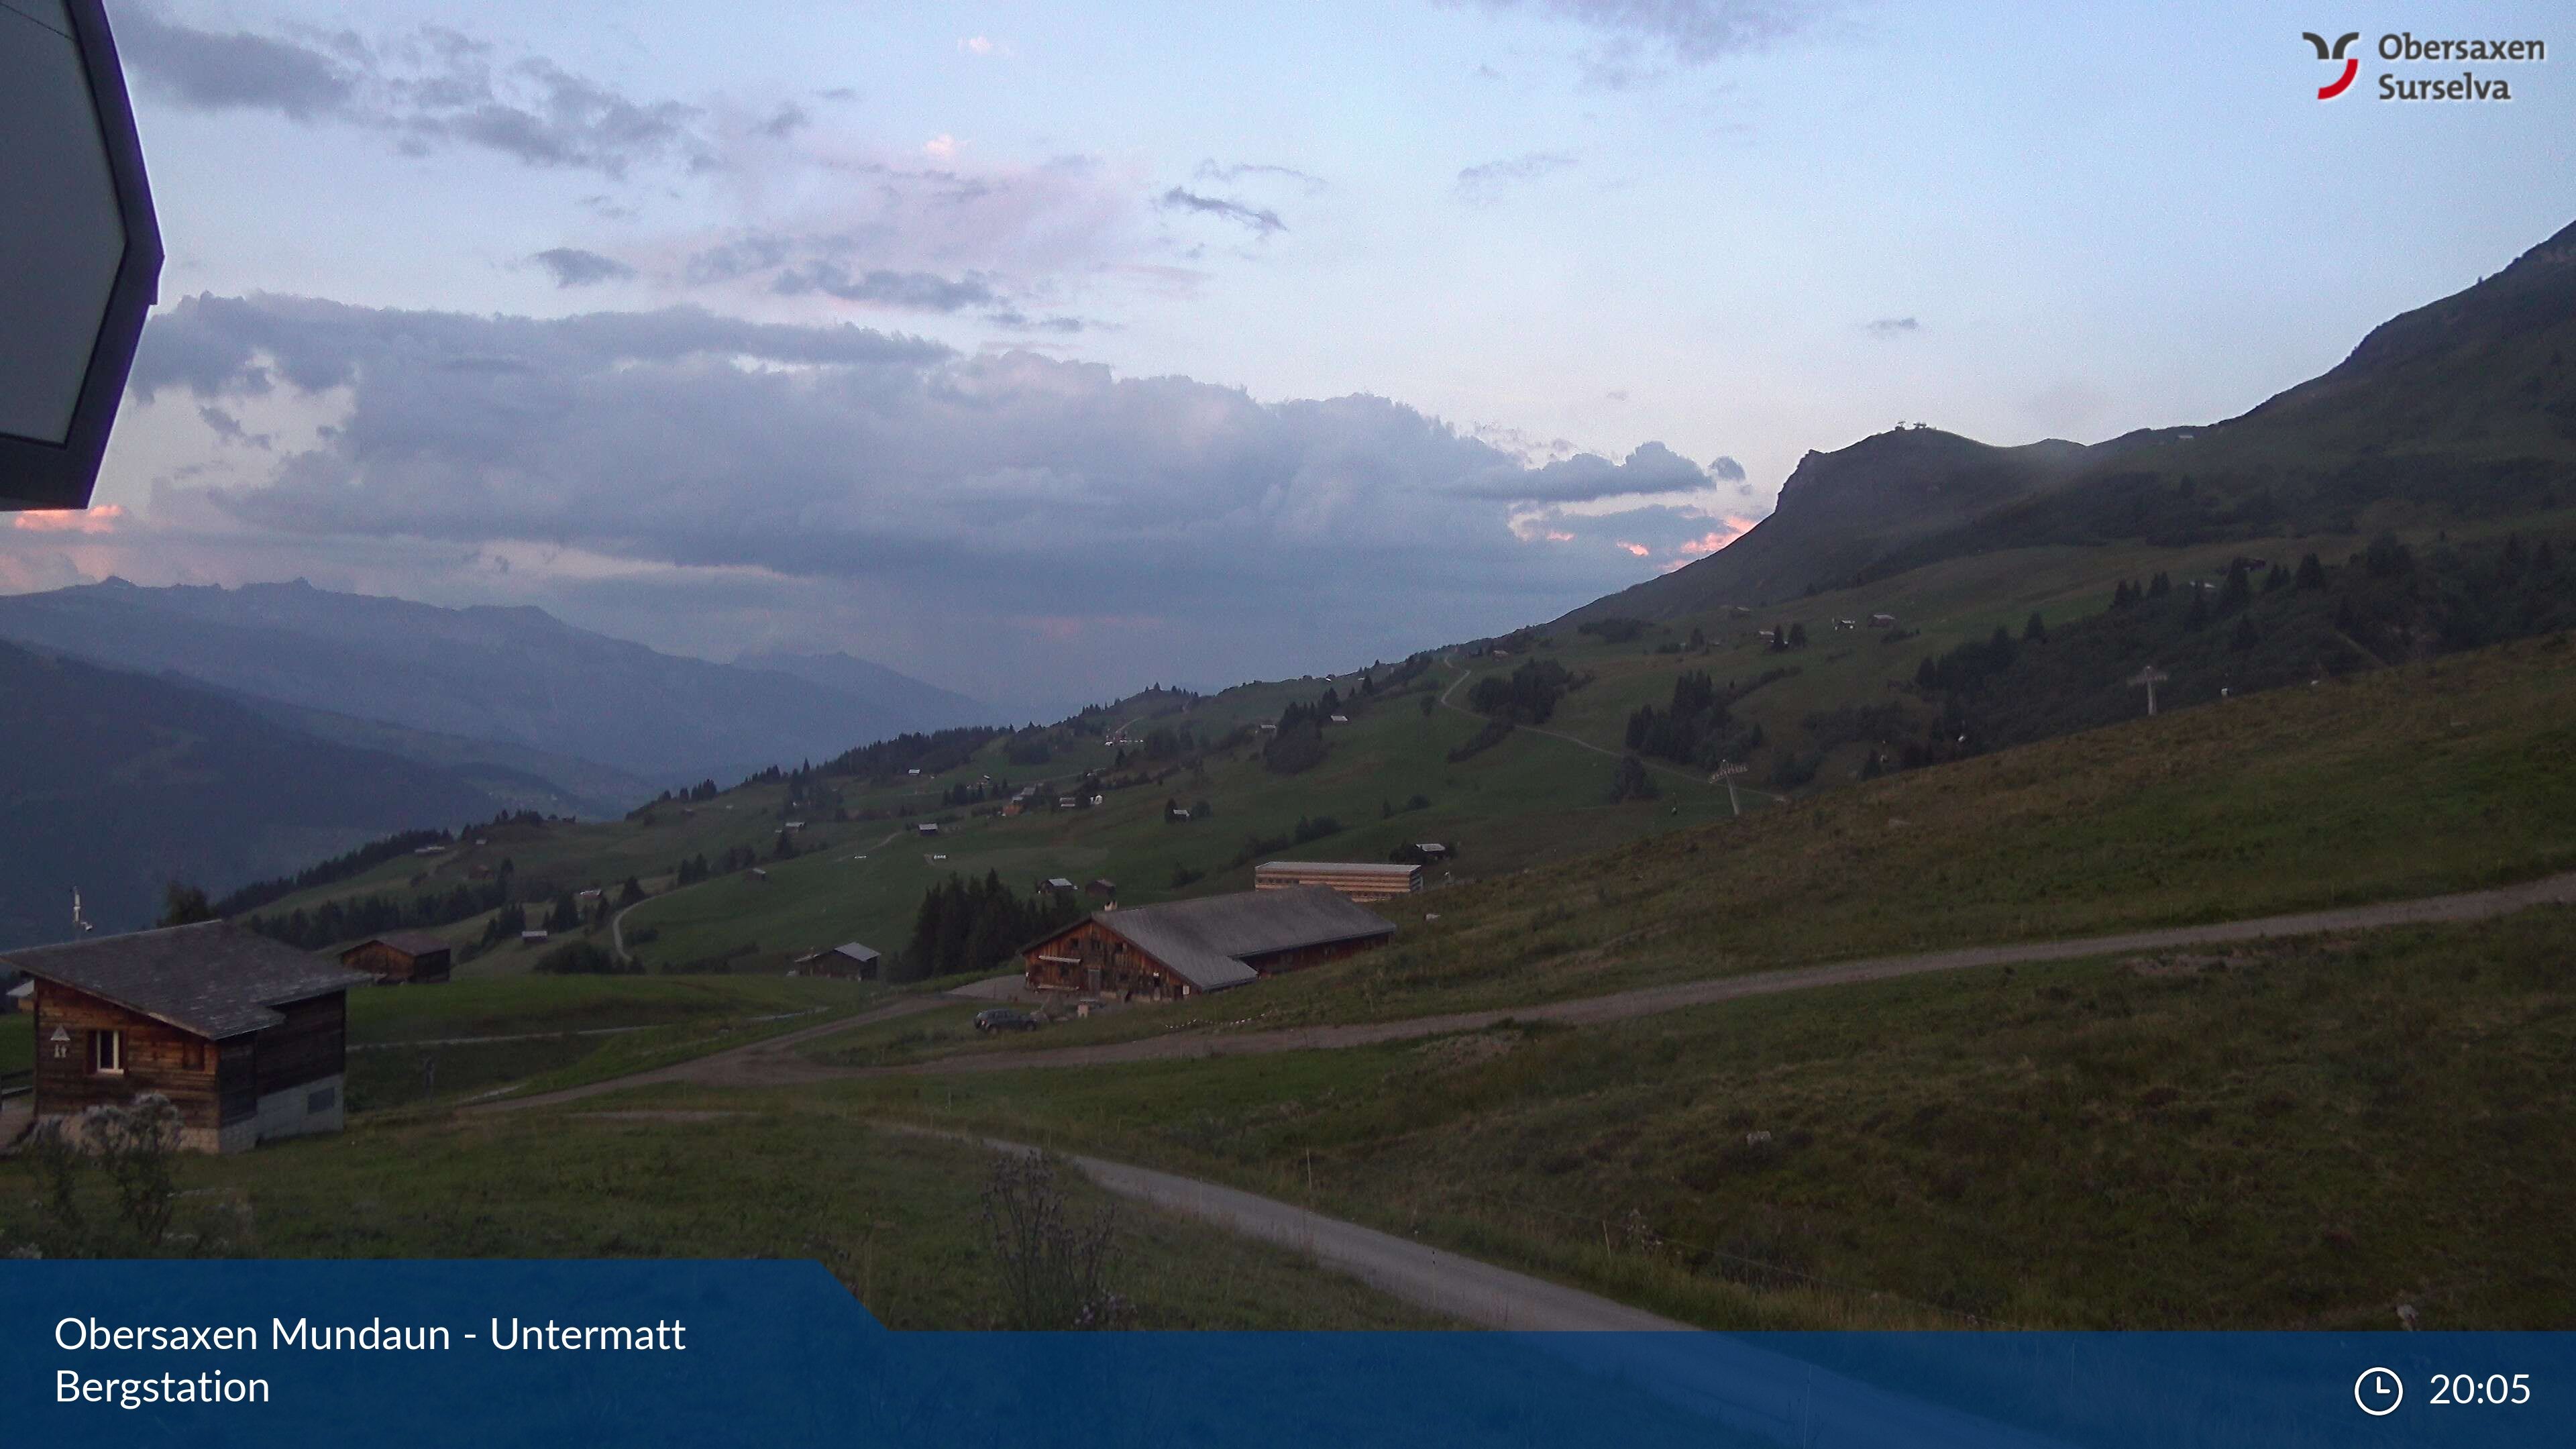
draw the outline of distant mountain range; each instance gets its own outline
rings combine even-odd
[[[729,780],[769,765],[818,758],[898,733],[983,721],[994,712],[973,700],[847,656],[767,656],[730,666],[664,654],[638,644],[574,628],[533,607],[449,608],[321,590],[304,583],[145,588],[112,578],[104,583],[0,599],[0,638],[118,668],[175,677],[224,691],[276,721],[334,742],[374,748],[446,768],[535,776],[594,808],[622,808],[661,789],[709,777]]]
[[[2339,366],[2226,422],[2137,432],[2091,446],[2054,440],[2005,449],[1926,427],[1879,434],[1832,453],[1809,453],[1785,483],[1775,512],[1725,550],[1571,612],[1569,622],[1615,617],[1667,620],[1721,605],[1751,606],[1891,575],[1942,559],[2003,548],[2130,541],[2167,546],[2302,532],[2362,532],[2533,513],[2576,504],[2576,226],[2569,226],[2477,285],[2381,324]]]
[[[370,839],[421,826],[455,827],[501,809],[494,796],[450,770],[385,753],[352,748],[281,726],[242,704],[199,686],[94,666],[0,644],[0,871],[0,948],[63,939],[71,934],[70,892],[80,889],[87,918],[101,931],[135,929],[152,923],[164,883],[185,880],[215,892],[295,869]]]

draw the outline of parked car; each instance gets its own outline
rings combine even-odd
[[[991,1008],[979,1012],[974,1019],[975,1029],[984,1032],[1037,1030],[1044,1024],[1037,1016],[1012,1008]]]

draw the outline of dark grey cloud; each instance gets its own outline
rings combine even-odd
[[[536,56],[505,60],[492,45],[449,29],[428,26],[375,41],[349,33],[221,31],[188,26],[147,8],[119,17],[120,53],[148,92],[185,108],[266,110],[300,121],[351,125],[384,133],[411,155],[456,145],[493,151],[532,166],[588,170],[618,178],[637,165],[669,161],[695,166],[712,165],[713,151],[700,131],[703,112],[680,101],[637,99]]]
[[[1455,490],[1462,496],[1514,502],[1574,503],[1631,495],[1651,495],[1695,491],[1708,486],[1708,474],[1659,442],[1649,441],[1634,449],[1623,463],[1586,453],[1528,468],[1514,464],[1494,469],[1464,482]]]
[[[203,110],[252,109],[273,111],[300,121],[341,113],[354,102],[361,75],[354,68],[318,49],[287,40],[240,31],[201,30],[170,22],[155,9],[138,7],[118,13],[115,26],[119,57],[152,93],[189,108]]]
[[[1722,455],[1712,460],[1708,467],[1710,477],[1720,482],[1740,483],[1746,480],[1746,471],[1739,462],[1731,457]]]
[[[1456,187],[1461,198],[1474,202],[1491,201],[1519,185],[1574,167],[1578,164],[1573,157],[1559,154],[1534,152],[1465,168],[1457,174]]]
[[[1910,316],[1879,318],[1866,324],[1865,330],[1874,336],[1884,340],[1891,340],[1920,331],[1920,324],[1917,317]]]
[[[1704,65],[1731,55],[1762,49],[1805,30],[1833,6],[1813,0],[1477,0],[1485,10],[1496,12],[1534,11],[1581,27],[1612,42],[1652,45],[1683,65]]]
[[[248,433],[235,413],[210,403],[198,407],[199,417],[217,437],[226,443],[268,450],[273,446],[272,435]]]
[[[363,376],[389,383],[417,379],[423,369],[452,373],[514,373],[558,378],[637,365],[700,366],[712,359],[739,357],[778,363],[863,369],[928,367],[954,355],[949,348],[926,340],[846,325],[808,326],[754,323],[688,307],[543,319],[358,307],[308,298],[261,295],[231,298],[199,293],[154,314],[138,349],[129,386],[147,400],[166,390],[183,390],[201,400],[263,396],[283,385],[304,394],[357,384]]]
[[[1283,165],[1258,163],[1220,164],[1212,158],[1202,161],[1193,173],[1193,179],[1227,185],[1269,182],[1291,185],[1308,195],[1317,195],[1329,189],[1329,184],[1320,178],[1304,171]]]
[[[1413,647],[1547,616],[1642,576],[1638,546],[1698,536],[1710,523],[1685,508],[1555,517],[1531,533],[1507,501],[1606,496],[1597,473],[1630,490],[1686,483],[1698,470],[1653,444],[1623,462],[1560,463],[1531,476],[1511,456],[1409,406],[1369,396],[1269,403],[1188,377],[1119,377],[1105,367],[1018,351],[970,356],[878,330],[750,324],[691,309],[538,319],[382,310],[299,298],[191,296],[160,312],[149,326],[131,384],[142,399],[176,392],[203,406],[264,394],[330,410],[326,425],[244,484],[201,494],[237,527],[326,554],[414,539],[426,559],[534,547],[577,550],[696,577],[715,567],[778,580],[780,608],[830,584],[873,616],[959,640],[1056,629],[1028,647],[1033,666],[1078,673],[1125,651],[1165,650],[1164,671],[1237,679],[1325,639]],[[1088,570],[1068,561],[1115,558],[1140,566]]]
[[[873,269],[856,274],[838,262],[818,260],[780,272],[771,285],[778,295],[795,296],[820,293],[846,301],[942,313],[995,304],[1000,299],[985,279],[972,273],[953,279],[926,272]]]
[[[1262,237],[1286,230],[1286,224],[1274,210],[1256,207],[1232,199],[1205,195],[1174,186],[1160,197],[1159,204],[1166,209],[1177,209],[1214,216],[1243,225]]]
[[[1006,309],[986,314],[985,320],[999,326],[1015,330],[1069,335],[1084,332],[1092,325],[1081,318],[1063,315],[1035,317],[1016,310]]]
[[[570,288],[628,279],[635,275],[635,269],[622,261],[594,252],[572,247],[558,247],[537,253],[531,258],[550,274],[559,288]]]
[[[760,133],[773,139],[783,139],[811,123],[810,114],[802,107],[791,102],[782,104],[774,114],[757,127]]]

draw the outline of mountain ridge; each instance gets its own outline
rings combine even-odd
[[[578,629],[533,606],[472,606],[460,609],[319,589],[306,582],[154,588],[113,580],[0,599],[0,637],[114,668],[177,677],[282,705],[588,762],[648,781],[678,783],[829,755],[878,738],[982,718],[976,702],[889,670],[870,676],[873,696],[791,675],[665,654],[638,643]],[[573,794],[595,793],[594,783],[557,780]]]

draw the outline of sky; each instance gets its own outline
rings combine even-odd
[[[2337,363],[2373,324],[2489,275],[2576,217],[2576,27],[2548,6],[1917,6],[1796,0],[1382,0],[1369,5],[601,4],[110,2],[170,256],[92,509],[0,529],[0,592],[121,576],[145,584],[286,580],[445,604],[537,604],[576,624],[693,656],[842,651],[1014,707],[1326,670],[1537,621],[1720,548],[1766,514],[1800,457],[1914,421],[2005,444],[2223,419]],[[2503,67],[2385,63],[2374,48],[2390,30],[2428,38],[2541,38],[2564,56]],[[2375,81],[2469,70],[2510,81],[2511,103],[2385,103]],[[2331,102],[2307,30],[2360,32],[2361,80]]]

